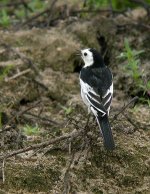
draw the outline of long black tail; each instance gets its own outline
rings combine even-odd
[[[105,148],[108,150],[113,150],[115,147],[115,145],[111,129],[108,118],[108,116],[106,115],[102,117],[101,116],[97,116],[97,121],[101,130],[103,138]]]

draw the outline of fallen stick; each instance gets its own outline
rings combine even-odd
[[[83,129],[82,129],[78,131],[74,131],[68,134],[63,135],[59,137],[57,137],[53,139],[40,143],[31,145],[31,146],[26,147],[22,149],[19,149],[11,152],[5,153],[7,154],[0,155],[0,160],[3,160],[19,154],[27,152],[31,150],[33,150],[39,148],[43,148],[47,146],[52,144],[57,143],[66,139],[71,138],[75,138],[80,135],[83,131]]]
[[[0,42],[0,45],[7,49],[7,50],[12,52],[18,56],[16,57],[19,57],[23,62],[27,63],[29,68],[32,68],[37,75],[40,75],[39,69],[37,68],[37,64],[34,64],[32,60],[33,59],[31,59],[28,57],[27,57],[17,49],[12,47],[12,46],[7,44],[3,42]]]
[[[139,125],[134,123],[133,121],[127,114],[123,113],[122,113],[127,120],[134,128],[134,130],[139,128]]]
[[[59,123],[51,119],[44,117],[33,114],[29,112],[26,112],[25,115],[28,115],[34,117],[39,120],[42,120],[48,123],[54,124],[59,126],[62,125],[63,125],[63,123]]]
[[[71,12],[71,16],[72,14],[85,13],[100,13],[103,12],[101,13],[106,12],[112,12],[112,9],[94,9],[96,10],[92,9],[79,9],[81,10],[76,10]],[[113,10],[113,13],[120,14],[122,14],[126,12],[126,10],[118,11],[120,10]]]
[[[68,165],[64,175],[64,189],[63,194],[69,194],[70,192],[70,173],[71,165],[72,165],[74,160],[75,154],[73,153],[71,157]]]
[[[5,82],[7,82],[17,78],[30,72],[32,70],[29,68],[16,74],[11,77],[5,78]]]
[[[1,67],[4,68],[9,66],[14,67],[22,66],[23,65],[23,61],[20,59],[13,59],[15,60],[1,61],[0,64],[0,69]]]
[[[28,111],[36,107],[41,101],[37,101],[37,102],[32,105],[33,106],[28,107],[24,110],[18,112],[10,118],[6,125],[4,125],[0,131],[0,134],[11,129],[12,127],[13,126],[9,126],[13,120],[17,119]]]
[[[130,105],[138,100],[138,96],[136,96],[132,99],[131,100],[128,104],[127,104],[123,106],[119,112],[115,115],[114,116],[111,122],[110,123],[112,124],[124,110]]]

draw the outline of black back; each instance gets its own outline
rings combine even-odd
[[[80,73],[80,77],[82,80],[93,88],[95,92],[101,96],[103,96],[110,87],[112,83],[112,75],[108,67],[106,66],[105,65],[103,59],[100,54],[99,52],[94,49],[90,49],[90,50],[93,54],[94,64],[90,66],[83,68],[82,69]]]
[[[82,69],[80,73],[80,78],[86,83],[93,88],[94,91],[101,96],[105,95],[106,92],[110,87],[112,83],[112,75],[110,71],[106,66],[102,68],[101,67],[97,68],[92,68],[92,66],[88,66],[90,67],[82,68]]]

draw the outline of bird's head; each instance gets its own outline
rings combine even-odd
[[[95,49],[91,48],[89,48],[81,50],[81,56],[83,60],[85,65],[83,66],[85,67],[92,66],[92,65],[96,67],[97,66],[104,66],[104,63],[103,58],[102,58],[100,53]]]

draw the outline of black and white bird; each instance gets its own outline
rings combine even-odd
[[[112,150],[116,147],[115,146],[111,129],[108,118],[113,94],[113,89],[112,74],[109,68],[105,65],[102,57],[100,53],[94,49],[90,48],[86,48],[88,49],[81,50],[81,56],[84,62],[84,65],[80,72],[81,97],[88,108],[88,112],[92,112],[95,116],[99,126],[103,139],[105,148],[108,150]]]

